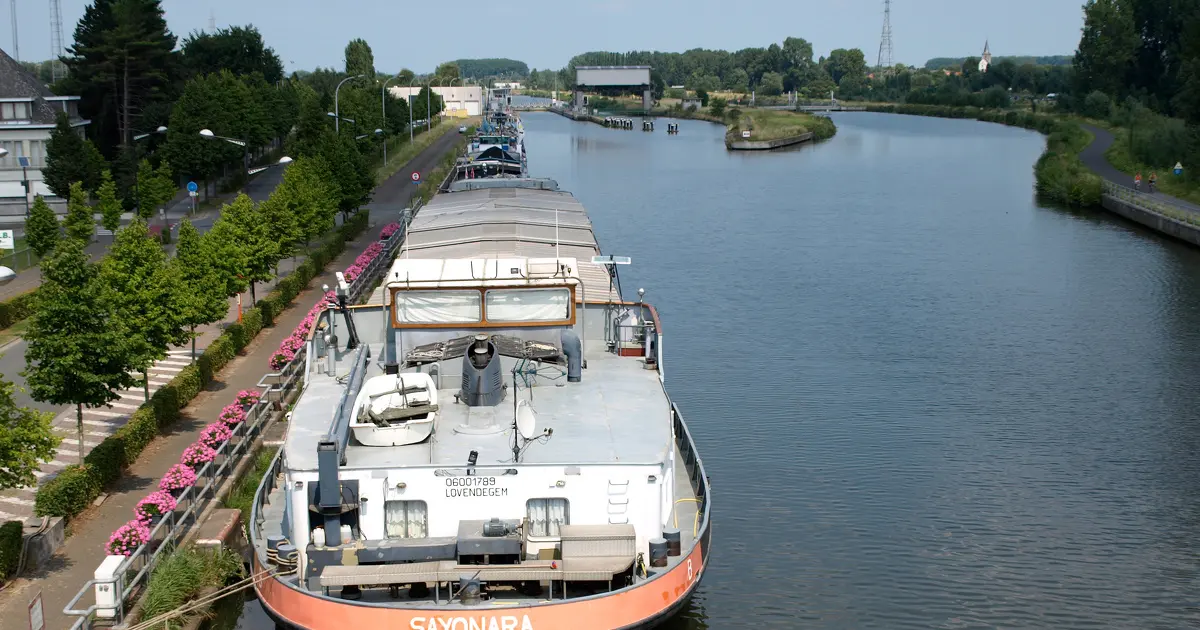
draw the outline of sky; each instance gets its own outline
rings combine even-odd
[[[211,15],[218,27],[254,24],[282,59],[287,72],[321,66],[342,67],[345,43],[359,36],[371,44],[379,71],[394,72],[406,67],[419,73],[432,70],[439,62],[461,58],[506,57],[524,61],[532,68],[562,68],[574,54],[590,51],[654,50],[680,52],[692,48],[736,50],[747,47],[764,47],[792,35],[812,42],[817,57],[837,48],[862,48],[869,63],[876,61],[883,18],[883,0],[689,0],[593,0],[575,1],[526,0],[501,4],[471,0],[452,2],[416,2],[381,0],[163,0],[169,26],[180,39],[194,30],[207,28]],[[979,55],[986,39],[994,56],[1072,54],[1077,45],[1083,20],[1080,0],[893,0],[891,14],[894,62],[920,66],[929,58]],[[16,0],[21,60],[41,60],[51,56],[48,0]],[[68,46],[88,0],[61,0],[65,42]],[[9,0],[0,1],[0,47],[13,54]]]

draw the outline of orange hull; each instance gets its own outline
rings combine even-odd
[[[382,628],[401,630],[548,630],[566,628],[578,630],[607,630],[653,626],[681,608],[699,582],[704,566],[708,536],[705,530],[701,539],[682,562],[669,572],[639,585],[606,595],[531,606],[499,606],[484,604],[475,609],[461,608],[450,610],[386,607],[321,597],[292,588],[273,578],[264,580],[255,586],[263,607],[276,622],[285,626],[313,630],[333,630]],[[265,571],[255,554],[255,572]]]

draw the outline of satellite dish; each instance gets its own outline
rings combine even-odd
[[[516,416],[516,420],[517,428],[520,434],[524,439],[529,440],[535,438],[536,424],[536,417],[533,411],[525,400],[520,400],[517,405]]]
[[[16,272],[10,268],[5,266],[0,266],[0,285],[8,284],[16,278]]]

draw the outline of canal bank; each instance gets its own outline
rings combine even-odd
[[[790,111],[759,109],[740,110],[736,120],[728,122],[707,112],[675,110],[653,110],[641,118],[666,118],[703,121],[724,126],[726,130],[725,149],[732,151],[758,151],[782,148],[807,142],[827,140],[836,134],[836,125],[828,118]],[[610,121],[614,119],[557,108],[550,108],[545,110],[576,121],[591,122],[604,127],[611,127]],[[639,128],[636,123],[618,127],[629,130]],[[616,121],[632,121],[634,118],[617,118]],[[641,115],[631,114],[635,119]]]

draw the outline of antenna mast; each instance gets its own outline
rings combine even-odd
[[[17,0],[11,0],[12,39],[13,43],[13,58],[18,61],[20,61],[18,38],[17,11]]]
[[[66,76],[67,72],[64,64],[61,60],[64,54],[61,8],[61,0],[50,0],[50,22],[51,32],[52,74],[53,80],[57,82]]]
[[[208,29],[211,35],[216,33],[215,10],[210,9],[210,15],[208,25]]]
[[[893,65],[893,56],[892,33],[890,21],[890,0],[884,0],[884,17],[879,50],[877,61],[877,66],[883,70],[890,70]]]

